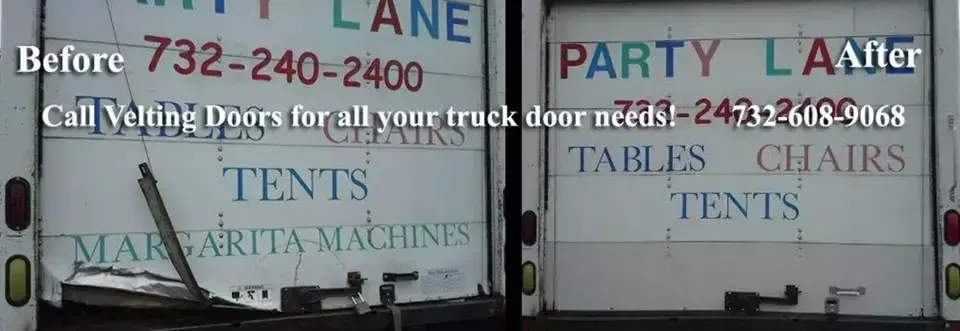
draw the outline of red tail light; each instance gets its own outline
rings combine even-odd
[[[531,210],[527,210],[522,214],[521,219],[521,239],[523,244],[527,246],[534,245],[537,241],[537,217],[535,213]]]
[[[8,228],[15,231],[22,231],[28,228],[30,224],[30,188],[27,179],[16,177],[9,180],[6,184],[5,189],[5,193],[3,197],[5,204],[5,221]]]

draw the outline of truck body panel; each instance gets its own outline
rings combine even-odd
[[[786,285],[796,285],[801,291],[797,305],[761,305],[762,312],[824,315],[828,298],[837,298],[840,315],[931,317],[939,316],[937,263],[934,160],[930,1],[750,1],[746,2],[642,1],[583,2],[559,1],[545,4],[543,32],[546,70],[541,98],[547,109],[571,111],[635,111],[650,104],[659,109],[677,108],[676,126],[662,129],[548,129],[540,135],[544,159],[538,171],[546,175],[541,183],[542,235],[537,298],[525,297],[525,316],[542,312],[671,312],[724,311],[726,292],[757,292],[762,296],[782,297]],[[737,128],[735,116],[724,115],[736,104],[773,105],[778,112],[806,102],[815,105],[903,105],[906,120],[900,128],[832,127],[828,129],[795,129],[782,122],[774,128]],[[832,67],[848,41],[863,46],[871,37],[891,46],[923,49],[914,71],[867,70]],[[832,295],[830,288],[866,290],[858,297]]]
[[[478,110],[503,98],[487,89],[501,82],[486,73],[497,65],[489,55],[499,48],[485,45],[497,29],[486,25],[487,15],[498,15],[482,1],[262,1],[243,4],[220,1],[107,1],[86,3],[52,0],[43,2],[44,30],[33,39],[11,38],[4,48],[7,53],[17,45],[41,45],[47,53],[59,53],[67,44],[87,53],[122,53],[126,61],[123,74],[46,74],[34,91],[42,91],[42,105],[59,104],[68,110],[93,107],[95,126],[80,128],[41,127],[38,117],[26,122],[40,134],[18,134],[17,140],[30,139],[42,147],[37,162],[37,219],[42,221],[38,290],[40,299],[59,306],[64,300],[97,305],[149,307],[165,300],[187,302],[191,299],[174,269],[137,182],[139,162],[146,162],[157,177],[158,187],[196,281],[216,301],[262,310],[282,310],[282,288],[298,286],[347,287],[347,272],[358,271],[366,279],[361,292],[369,305],[381,305],[380,285],[395,284],[396,304],[458,299],[502,293],[502,250],[496,249],[503,232],[492,230],[490,218],[500,208],[488,202],[501,189],[490,186],[491,178],[502,178],[502,167],[494,165],[503,138],[485,129],[452,127],[416,128],[392,126],[385,129],[336,127],[336,120],[321,127],[290,128],[290,108],[302,103],[304,112],[352,110],[353,105],[368,105],[370,111],[442,111],[452,108]],[[161,106],[167,111],[203,113],[205,105],[219,105],[228,112],[280,111],[285,115],[282,127],[212,128],[200,126],[192,133],[176,127],[158,128],[110,127],[107,107]],[[145,296],[146,300],[105,300],[99,295],[73,295],[90,288]],[[349,308],[355,305],[345,296],[322,300],[323,309]],[[414,281],[386,281],[384,273],[418,273]],[[8,34],[15,20],[4,20],[4,32]],[[156,51],[158,45],[169,42],[165,51]]]

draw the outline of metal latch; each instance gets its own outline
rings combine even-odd
[[[839,312],[839,302],[837,298],[835,297],[829,297],[825,299],[825,314],[830,315],[837,315]]]
[[[726,311],[755,312],[759,310],[759,304],[790,305],[797,305],[800,292],[796,285],[785,285],[784,297],[767,297],[761,296],[756,292],[733,292],[729,291],[725,293],[724,303]]]
[[[832,295],[841,296],[854,296],[858,297],[864,295],[865,295],[865,287],[861,286],[856,288],[839,288],[835,286],[831,286],[829,289],[829,293]]]
[[[382,280],[385,282],[390,282],[411,281],[415,281],[419,279],[419,275],[418,271],[407,273],[382,273]]]
[[[384,284],[379,287],[380,302],[385,305],[392,304],[396,302],[395,285],[391,284]]]
[[[365,314],[371,311],[369,305],[362,296],[362,286],[366,279],[361,277],[360,272],[352,271],[347,274],[347,287],[337,288],[321,288],[317,286],[307,286],[287,287],[281,288],[281,309],[285,312],[309,312],[323,309],[321,304],[324,299],[336,297],[348,297],[353,302],[355,311],[360,315]]]

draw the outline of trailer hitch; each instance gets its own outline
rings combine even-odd
[[[347,297],[353,302],[354,308],[358,315],[362,315],[371,311],[370,307],[363,297],[362,292],[362,286],[366,279],[361,276],[360,272],[352,271],[347,273],[347,286],[338,288],[321,288],[317,286],[305,286],[287,287],[281,288],[281,309],[285,312],[311,312],[317,310],[322,310],[322,300],[337,297]]]
[[[742,312],[758,312],[760,304],[789,305],[797,305],[799,296],[801,292],[796,285],[785,285],[784,297],[769,297],[761,296],[756,292],[735,292],[729,291],[725,293],[724,303],[725,305],[725,311]]]

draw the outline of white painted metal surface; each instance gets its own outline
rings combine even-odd
[[[653,2],[555,5],[548,21],[549,78],[548,103],[549,109],[619,111],[615,100],[673,103],[679,113],[689,113],[670,129],[555,129],[550,132],[548,151],[549,187],[544,302],[550,310],[722,310],[724,291],[749,291],[779,297],[787,284],[796,284],[803,292],[797,306],[763,306],[763,310],[823,313],[829,286],[845,288],[866,287],[866,296],[839,299],[840,313],[900,316],[936,315],[930,170],[931,75],[927,68],[929,49],[927,1],[700,2]],[[836,103],[848,97],[860,105],[904,104],[907,124],[899,129],[850,128],[742,130],[713,115],[724,99],[748,98],[753,104],[800,103],[809,96],[815,104],[823,98]],[[824,65],[803,73],[812,49],[822,40],[833,62],[848,36],[862,45],[870,36],[925,50],[916,71],[911,73],[828,72]],[[700,123],[694,122],[708,100],[711,107]],[[807,159],[790,158],[801,154],[807,145]]]
[[[7,198],[2,187],[10,178],[20,177],[28,180],[33,190],[31,194],[33,206],[36,206],[37,189],[35,160],[37,155],[36,132],[36,117],[37,77],[29,75],[18,75],[12,70],[2,70],[0,74],[0,150],[4,154],[0,160],[0,188],[0,209],[4,206]],[[39,2],[35,1],[11,2],[6,0],[0,6],[4,7],[0,20],[4,26],[0,46],[2,50],[12,49],[17,45],[35,44],[38,37],[39,19]],[[5,264],[11,256],[24,255],[30,259],[33,277],[39,269],[36,257],[36,240],[37,218],[34,210],[31,220],[31,226],[24,231],[16,232],[11,230],[6,226],[5,213],[0,212],[0,219],[4,220],[0,229],[0,263]],[[36,295],[32,295],[30,300],[25,306],[15,307],[8,304],[6,300],[0,300],[0,331],[34,330],[36,326]],[[3,56],[0,60],[0,66],[7,68],[15,68],[15,57]],[[4,270],[0,275],[0,282],[7,284]],[[31,286],[34,290],[38,285],[31,279]]]
[[[523,211],[533,211],[537,217],[537,241],[532,245],[522,244],[522,263],[531,262],[536,266],[537,287],[534,293],[523,295],[521,299],[522,316],[534,316],[539,312],[542,300],[543,284],[541,280],[543,273],[543,253],[542,247],[544,216],[545,207],[541,203],[544,199],[544,176],[543,167],[546,154],[543,148],[546,131],[540,128],[525,128],[521,132],[523,170],[521,200]],[[525,111],[529,111],[533,105],[543,104],[541,97],[544,93],[543,68],[544,23],[546,19],[543,3],[539,1],[523,1],[522,6],[523,17],[522,22],[522,64],[522,102]]]
[[[359,271],[368,279],[363,292],[369,304],[378,304],[382,272],[420,272],[424,280],[397,284],[398,303],[474,296],[489,286],[483,132],[475,129],[449,128],[424,129],[394,128],[380,134],[370,129],[322,128],[292,128],[199,130],[192,136],[149,128],[145,137],[135,130],[47,129],[43,132],[43,265],[45,270],[42,299],[60,301],[59,283],[71,275],[74,262],[135,268],[175,277],[136,181],[138,163],[149,161],[158,179],[158,184],[199,284],[221,298],[260,308],[279,309],[280,287],[303,285],[343,288],[347,271]],[[485,107],[483,17],[485,10],[481,1],[396,1],[393,15],[390,1],[167,1],[163,7],[155,1],[91,1],[50,0],[46,2],[46,48],[54,51],[69,43],[86,52],[115,52],[117,42],[126,59],[126,75],[47,75],[44,86],[44,102],[76,106],[158,102],[183,112],[210,103],[242,109],[287,110],[297,103],[310,110],[345,110],[354,105],[369,105],[371,110],[444,110],[448,107],[479,109]],[[318,81],[309,85],[294,73],[290,82],[273,68],[286,50],[293,50],[295,59],[310,51],[321,61]],[[362,78],[376,57],[384,67],[392,59],[408,69],[409,87],[389,88],[399,77],[395,65],[380,85]],[[173,41],[154,70],[147,70],[157,44],[144,35],[167,37]],[[204,61],[216,52],[214,45],[199,51],[206,42],[221,46],[223,56],[210,67],[223,72],[221,78],[201,74]],[[269,81],[252,79],[252,72],[263,59],[259,46],[270,50],[273,59],[261,72],[272,77]],[[195,69],[178,55],[188,39],[197,47]],[[372,24],[380,7],[399,24]],[[345,81],[354,67],[351,56],[364,64],[351,78],[359,87]],[[442,281],[427,279],[433,269],[454,276]],[[349,299],[324,301],[326,308],[349,306]],[[236,294],[246,287],[269,290],[252,296]],[[413,61],[423,68],[422,83],[417,90],[417,71]]]
[[[960,184],[960,171],[957,157],[959,152],[957,124],[960,106],[960,94],[956,93],[960,88],[960,64],[957,60],[960,55],[960,8],[957,1],[943,0],[934,2],[933,19],[933,42],[936,50],[934,79],[935,77],[935,124],[937,144],[936,149],[936,168],[938,176],[937,185],[938,194],[937,207],[939,255],[940,259],[936,273],[928,277],[940,276],[936,278],[940,283],[940,312],[942,317],[950,322],[960,320],[960,303],[946,295],[946,281],[945,272],[947,264],[960,262],[960,248],[950,246],[944,242],[943,216],[946,210],[960,208],[960,203],[957,202],[957,188]]]
[[[504,36],[506,31],[505,18],[505,0],[486,1],[487,16],[488,46],[487,54],[488,84],[490,91],[488,98],[488,105],[501,105],[506,104],[505,82],[502,70],[505,66],[506,56],[506,45]],[[491,243],[492,275],[491,284],[493,293],[506,293],[506,279],[504,258],[506,253],[504,249],[505,237],[505,220],[503,210],[503,203],[494,203],[491,214],[491,222],[492,238]],[[505,164],[504,159],[506,144],[504,130],[489,130],[490,152],[492,169],[493,187],[487,198],[495,202],[501,201],[505,184]]]

